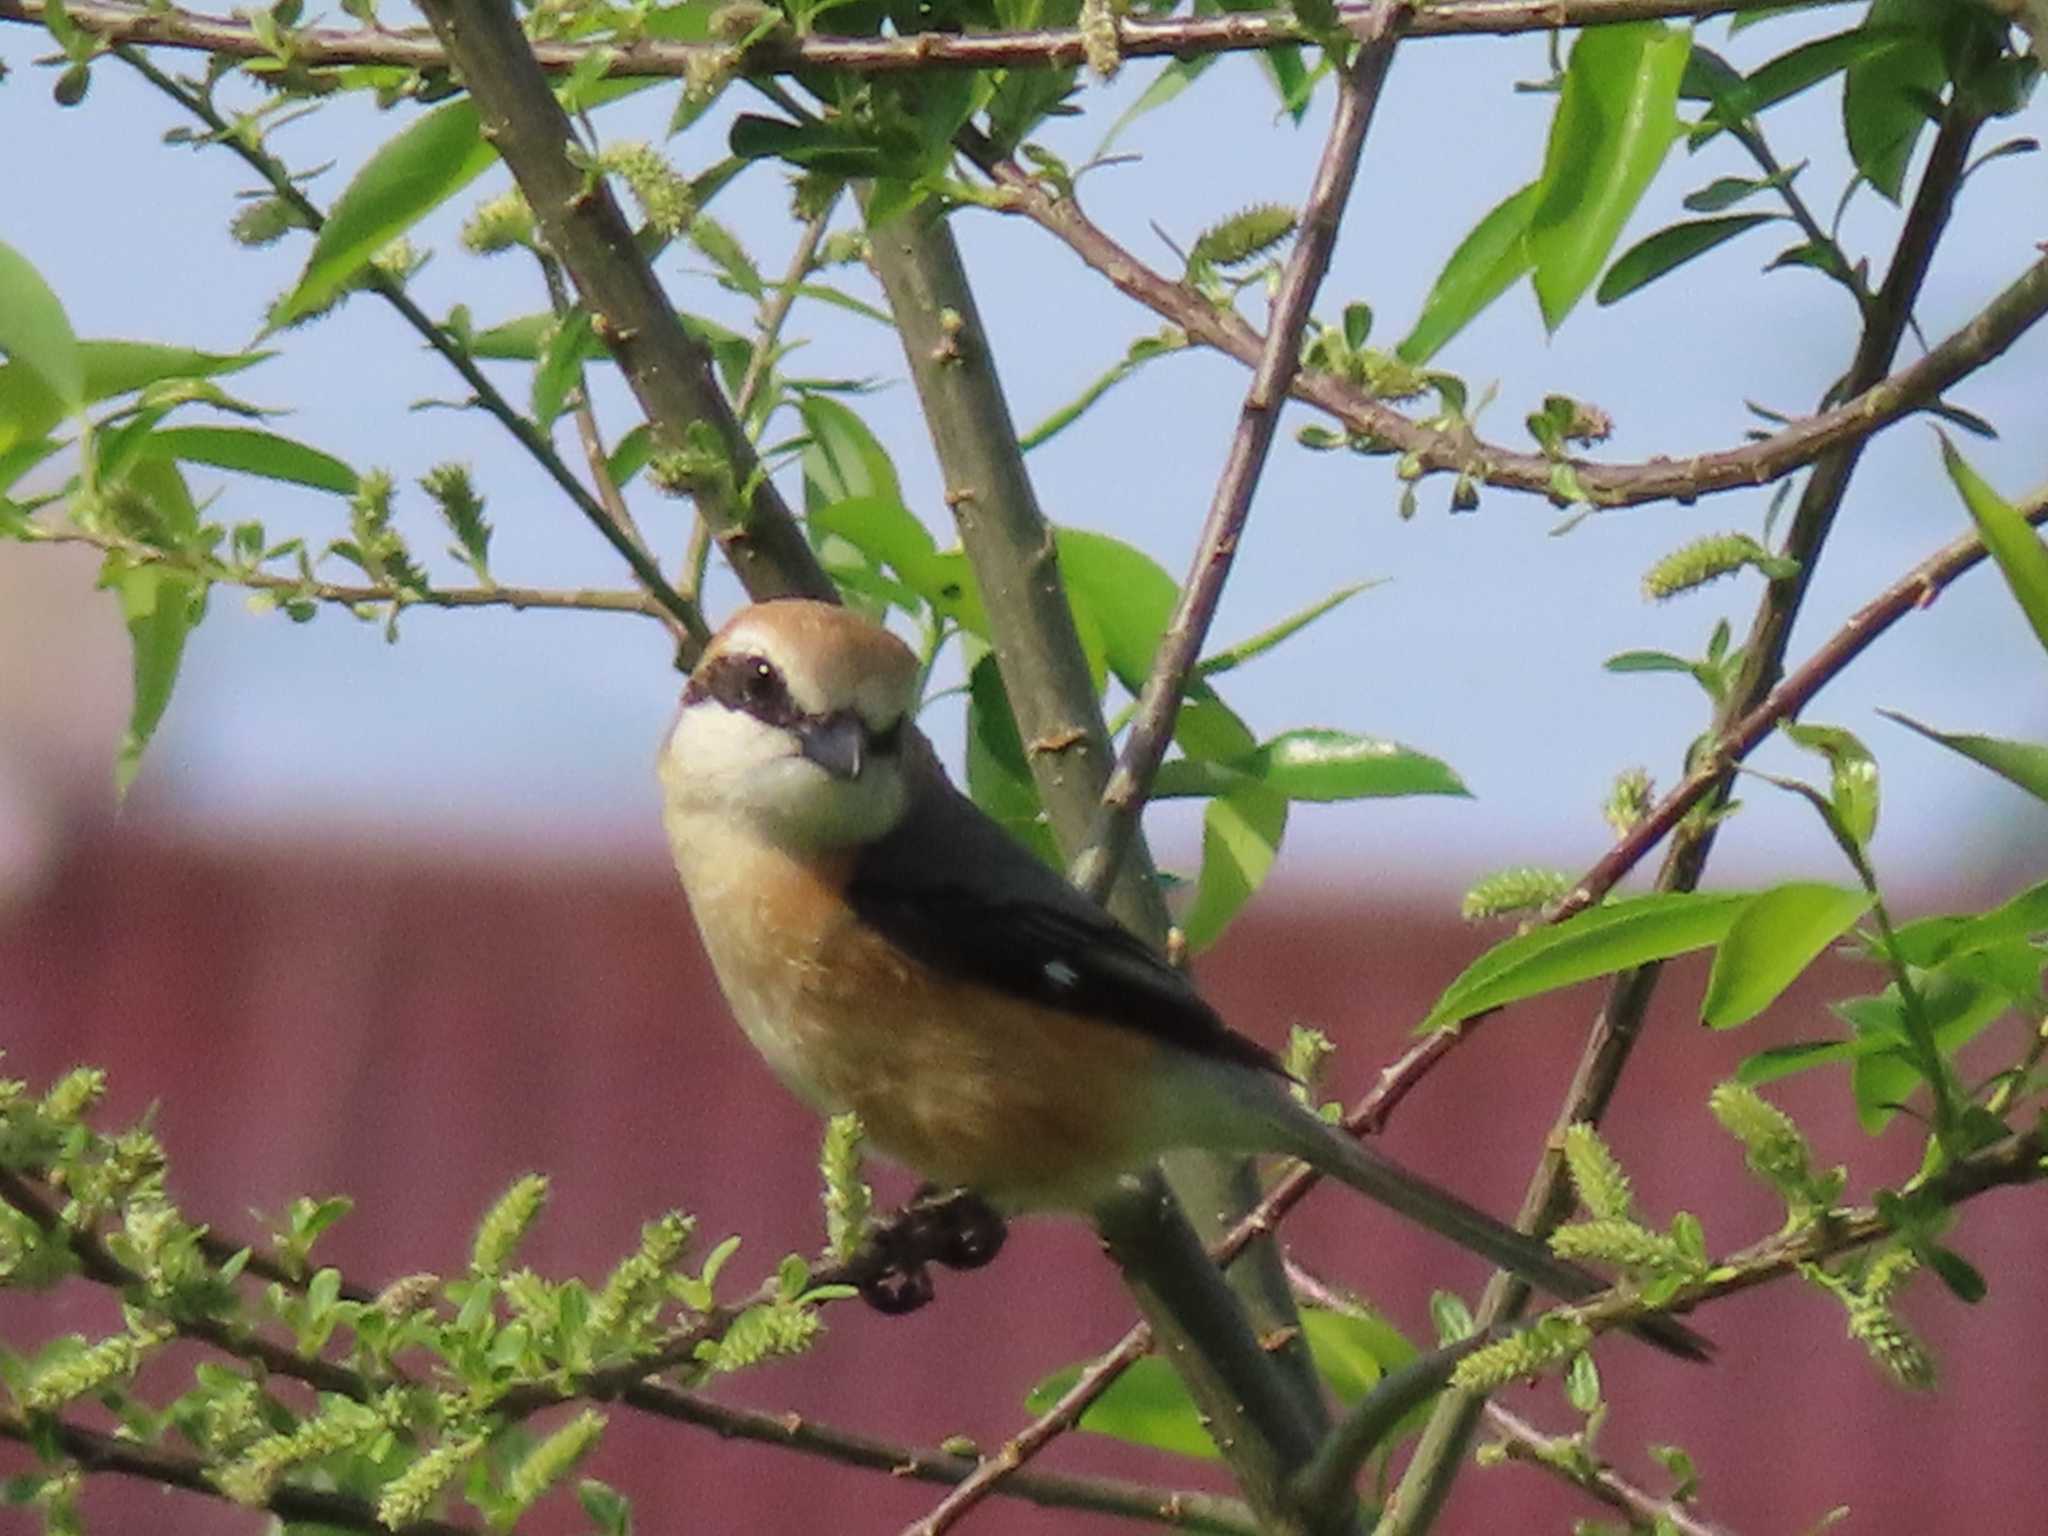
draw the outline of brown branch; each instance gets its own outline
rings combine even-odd
[[[1560,463],[1568,468],[1595,507],[1616,508],[1667,499],[1689,502],[1700,496],[1761,485],[1855,443],[1937,399],[1948,388],[1997,357],[2048,312],[2048,256],[2031,265],[1972,320],[1895,376],[1865,379],[1852,398],[1744,446],[1678,458],[1661,457],[1630,463],[1549,457],[1478,439],[1467,430],[1444,431],[1423,425],[1334,374],[1311,368],[1294,377],[1292,395],[1337,419],[1349,433],[1389,452],[1411,457],[1423,470],[1465,475],[1494,488],[1536,493],[1556,501],[1555,476]],[[1193,289],[1151,268],[1090,220],[1073,197],[1060,193],[1014,161],[995,156],[986,141],[964,132],[962,147],[999,188],[995,206],[1039,225],[1132,299],[1182,330],[1190,340],[1256,367],[1266,341],[1235,309],[1219,308]]]
[[[1270,325],[1190,567],[1146,680],[1130,733],[1107,783],[1085,847],[1069,868],[1073,883],[1099,900],[1108,889],[1130,844],[1151,785],[1168,748],[1183,697],[1227,582],[1292,381],[1299,369],[1302,339],[1317,291],[1327,271],[1387,70],[1410,11],[1404,0],[1376,8],[1361,26],[1359,47],[1341,82],[1332,126],[1301,214],[1299,234],[1271,305]]]
[[[685,333],[603,178],[578,165],[574,132],[508,5],[494,0],[424,0],[423,9],[479,109],[485,138],[497,149],[530,205],[549,249],[573,278],[595,333],[610,351],[644,412],[659,446],[687,464],[679,473],[746,589],[756,598],[795,593],[836,601],[836,593],[718,386],[709,347]]]
[[[1548,1436],[1517,1415],[1489,1399],[1484,1412],[1489,1425],[1497,1433],[1500,1452],[1507,1459],[1548,1470],[1630,1519],[1631,1527],[1675,1532],[1679,1536],[1730,1536],[1725,1527],[1703,1519],[1686,1503],[1653,1495],[1624,1478],[1606,1463],[1587,1457],[1585,1466],[1577,1465],[1580,1447],[1569,1438]]]
[[[794,1448],[832,1461],[883,1471],[900,1478],[961,1486],[978,1467],[971,1457],[893,1444],[819,1424],[796,1413],[772,1414],[724,1405],[698,1395],[644,1382],[626,1390],[621,1397],[631,1407],[654,1416],[709,1429],[723,1436]],[[1046,1507],[1089,1510],[1188,1530],[1250,1536],[1259,1529],[1249,1509],[1239,1500],[1207,1494],[1162,1489],[1117,1479],[1027,1473],[1007,1480],[1005,1494]]]
[[[28,542],[81,545],[112,553],[134,563],[167,566],[216,583],[238,586],[257,592],[354,608],[369,605],[454,608],[507,607],[516,610],[560,610],[629,613],[659,619],[666,613],[652,596],[640,591],[601,589],[555,589],[509,586],[430,588],[413,593],[388,586],[311,581],[260,570],[247,570],[173,551],[77,529],[35,531]]]
[[[610,78],[738,75],[757,77],[825,69],[864,75],[911,71],[1079,66],[1087,60],[1082,31],[1069,28],[976,33],[926,33],[893,37],[771,36],[743,50],[726,44],[616,39],[538,42],[532,51],[548,73],[566,73],[593,52],[606,52]],[[1448,0],[1419,10],[1411,29],[1416,37],[1506,35],[1657,19],[1695,19],[1765,9],[1775,0]],[[109,0],[72,0],[64,8],[73,26],[107,42],[197,50],[229,58],[267,60],[277,57],[247,23],[175,8],[156,9]],[[1187,58],[1315,43],[1289,9],[1205,17],[1115,20],[1117,53],[1121,58]],[[291,61],[308,69],[380,64],[429,71],[448,68],[448,54],[422,29],[304,28],[286,33]],[[0,20],[37,24],[48,14],[47,0],[0,0]],[[1370,5],[1340,6],[1339,21],[1354,26],[1370,13]]]
[[[107,1472],[213,1497],[226,1497],[211,1479],[211,1466],[205,1461],[86,1428],[58,1418],[27,1420],[13,1412],[0,1408],[0,1436],[34,1448],[44,1444],[46,1436],[87,1473]],[[330,1526],[391,1536],[478,1536],[473,1528],[427,1517],[392,1528],[381,1524],[371,1503],[345,1494],[283,1485],[271,1493],[262,1506],[290,1525]]]

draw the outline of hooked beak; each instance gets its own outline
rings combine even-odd
[[[801,753],[836,778],[850,781],[859,778],[865,761],[868,731],[858,713],[852,710],[841,710],[822,718],[806,720],[797,727]]]

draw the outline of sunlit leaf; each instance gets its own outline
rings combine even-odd
[[[1285,797],[1252,781],[1210,801],[1204,811],[1202,860],[1193,901],[1180,924],[1191,952],[1199,953],[1214,943],[1265,881],[1277,854],[1287,821],[1288,803]]]
[[[323,306],[378,252],[479,175],[495,158],[495,151],[482,138],[476,106],[467,96],[439,105],[379,149],[350,182],[320,230],[299,283],[273,310],[269,323],[276,329]]]
[[[810,440],[802,456],[807,511],[854,498],[877,498],[901,504],[902,492],[892,461],[876,437],[852,410],[835,400],[819,396],[805,396],[798,404]]]
[[[1984,543],[1996,563],[2044,650],[2048,652],[2048,545],[2022,515],[1994,491],[1964,459],[1944,433],[1940,434],[1943,458],[1949,476],[1961,494]]]
[[[358,485],[357,473],[341,460],[298,441],[258,429],[196,426],[158,429],[149,436],[145,451],[154,455],[299,484],[340,495],[353,495]]]
[[[1614,902],[1588,910],[1563,922],[1514,936],[1485,953],[1450,984],[1418,1028],[1420,1032],[1451,1027],[1476,1014],[1583,981],[1720,943],[1751,896],[1746,893],[1663,893]]]
[[[1170,1363],[1156,1354],[1141,1358],[1121,1373],[1083,1415],[1079,1427],[1088,1432],[1189,1457],[1217,1459],[1217,1451],[1199,1413]],[[1026,1398],[1026,1411],[1036,1414],[1050,1408],[1079,1378],[1082,1366],[1067,1367],[1042,1380]]]
[[[116,755],[115,778],[116,796],[124,796],[138,774],[142,756],[169,704],[189,632],[203,617],[208,586],[201,578],[157,564],[131,564],[119,555],[108,556],[100,582],[117,592],[131,640],[133,689],[128,723]],[[131,467],[127,484],[151,499],[157,518],[174,533],[191,533],[199,517],[177,466],[169,460],[144,458]]]
[[[1586,30],[1573,45],[1550,135],[1538,201],[1531,215],[1528,237],[1535,287],[1546,325],[1554,331],[1595,278],[1678,132],[1677,93],[1691,44],[1689,33],[1648,22]]]
[[[2044,802],[2048,802],[2048,746],[1970,734],[1942,732],[1894,711],[1880,710],[1881,714],[1951,749],[1998,774]]]
[[[24,255],[0,241],[0,353],[35,376],[66,410],[77,411],[86,401],[85,371],[79,343],[60,300]]]
[[[1798,881],[1759,893],[1741,910],[1716,951],[1701,1012],[1702,1021],[1715,1029],[1744,1024],[1764,1010],[1873,904],[1869,892]]]
[[[1839,727],[1788,722],[1781,729],[1796,745],[1823,755],[1831,767],[1830,804],[1841,827],[1859,847],[1867,845],[1875,830],[1879,814],[1880,788],[1876,760],[1856,735]]]
[[[1531,220],[1543,189],[1540,183],[1532,183],[1511,194],[1487,213],[1453,252],[1428,295],[1413,329],[1397,346],[1397,356],[1413,365],[1425,362],[1530,269],[1533,260],[1528,241]]]

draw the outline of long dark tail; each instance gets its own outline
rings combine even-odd
[[[1279,1107],[1266,1122],[1274,1133],[1270,1147],[1297,1157],[1389,1209],[1479,1255],[1560,1300],[1576,1301],[1608,1288],[1607,1283],[1589,1271],[1556,1256],[1541,1241],[1510,1226],[1335,1129],[1305,1110],[1275,1083]],[[1631,1330],[1667,1351],[1690,1360],[1705,1361],[1712,1355],[1709,1341],[1669,1317],[1658,1317],[1645,1320]]]

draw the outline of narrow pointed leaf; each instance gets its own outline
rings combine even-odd
[[[1606,272],[1595,295],[1600,305],[1609,305],[1710,250],[1760,224],[1776,221],[1776,214],[1744,214],[1687,221],[1656,232],[1622,254]]]
[[[2044,650],[2048,650],[2048,546],[2025,518],[1982,479],[1955,448],[1945,434],[1940,434],[1944,463],[1986,545]]]
[[[492,163],[496,152],[482,139],[476,106],[465,96],[435,108],[383,146],[364,165],[341,196],[317,236],[306,267],[296,287],[272,312],[270,324],[278,328],[325,305],[374,255],[475,178]]]
[[[13,247],[0,242],[0,353],[34,375],[65,410],[76,411],[86,402],[85,371],[79,343],[60,301],[32,264]]]
[[[1872,906],[1868,892],[1797,881],[1758,894],[1742,909],[1716,952],[1701,1013],[1702,1022],[1719,1030],[1747,1022],[1768,1007],[1816,958]]]
[[[1316,801],[1427,794],[1469,797],[1470,791],[1455,772],[1441,760],[1392,742],[1329,729],[1302,729],[1283,733],[1262,746],[1242,765],[1268,787],[1290,799]]]
[[[1880,710],[1881,714],[1949,748],[1991,770],[2043,801],[2048,803],[2048,746],[1970,734],[1942,732],[1894,711]]]
[[[1205,809],[1202,860],[1193,903],[1180,924],[1191,952],[1199,953],[1215,942],[1264,882],[1276,858],[1288,817],[1287,798],[1256,783],[1246,783],[1211,801]]]
[[[1915,144],[1928,122],[1926,100],[1940,93],[1947,80],[1939,34],[1948,0],[1873,0],[1862,29],[1895,40],[1895,45],[1877,50],[1848,64],[1843,103],[1843,117],[1847,143],[1856,167],[1885,198],[1897,203]]]
[[[1529,270],[1532,261],[1528,241],[1530,223],[1543,188],[1537,182],[1516,191],[1487,213],[1454,251],[1431,289],[1413,329],[1396,348],[1398,357],[1414,365],[1425,362]]]
[[[302,485],[344,496],[355,493],[359,477],[348,464],[307,444],[259,429],[227,427],[160,428],[149,436],[145,450],[155,456],[226,469]]]
[[[1634,898],[1591,909],[1562,923],[1511,937],[1480,957],[1447,988],[1420,1026],[1418,1032],[1451,1027],[1479,1013],[1604,975],[1720,943],[1749,899],[1748,893],[1669,893]]]
[[[1554,331],[1592,283],[1678,133],[1676,99],[1691,45],[1689,33],[1652,22],[1586,30],[1573,46],[1548,143],[1539,199],[1531,217],[1528,239],[1538,300],[1547,326]]]

